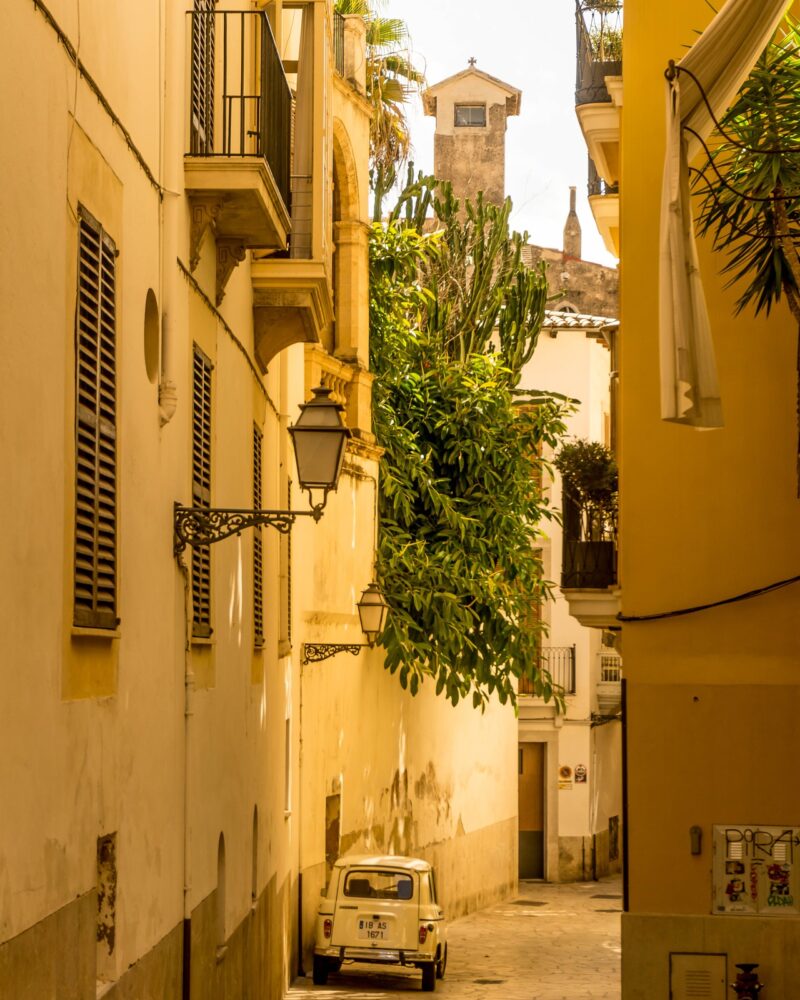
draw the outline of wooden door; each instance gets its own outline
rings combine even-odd
[[[524,879],[544,879],[544,831],[545,743],[520,743],[519,748],[519,878]]]

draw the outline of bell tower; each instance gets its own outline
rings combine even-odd
[[[483,191],[486,200],[499,204],[505,199],[505,135],[508,118],[520,114],[521,91],[478,69],[473,57],[466,69],[426,89],[422,95],[425,114],[436,118],[434,145],[434,172],[437,177],[451,182],[455,196],[462,201],[467,197],[474,199],[478,191]]]

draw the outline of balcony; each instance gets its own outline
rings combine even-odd
[[[563,537],[561,587],[569,606],[570,614],[586,627],[607,628],[617,626],[617,615],[620,609],[620,593],[617,583],[617,556],[615,511],[586,505],[582,507],[565,488],[562,502],[563,512]]]
[[[622,0],[576,0],[577,52],[576,111],[590,157],[590,203],[596,223],[608,251],[619,257],[619,198],[618,194],[622,95]],[[597,182],[593,191],[593,179]]]
[[[606,77],[620,77],[622,72],[622,0],[576,0],[577,62],[575,102],[577,108],[587,105],[612,103],[612,97],[606,85]]]
[[[550,673],[553,684],[561,689],[565,695],[574,695],[576,691],[576,646],[570,646],[544,647],[540,649],[538,667]],[[519,684],[519,695],[534,696],[533,683],[526,678],[521,678]]]
[[[334,63],[336,71],[340,76],[345,76],[345,16],[334,10],[333,19],[334,57]]]
[[[217,303],[221,301],[228,278],[247,249],[285,250],[290,229],[290,156],[292,97],[267,16],[263,11],[217,11],[210,2],[206,8],[188,12],[188,45],[191,56],[188,128],[184,165],[185,187],[191,204],[190,265],[193,271],[199,261],[202,243],[209,230],[215,234],[217,257]]]
[[[619,223],[619,188],[617,183],[612,184],[605,181],[596,168],[594,161],[590,157],[589,162],[588,193],[590,206],[599,232],[608,251],[618,257],[620,256]]]
[[[600,678],[597,684],[598,709],[601,715],[614,715],[618,713],[621,707],[622,699],[622,658],[620,653],[613,649],[603,648],[599,651],[600,669]]]

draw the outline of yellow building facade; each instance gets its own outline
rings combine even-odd
[[[412,700],[384,670],[380,648],[304,664],[306,642],[364,642],[354,605],[373,577],[379,449],[371,431],[368,355],[368,103],[365,96],[365,28],[360,17],[336,18],[327,0],[257,3],[155,0],[123,6],[90,0],[13,0],[5,12],[9,54],[0,70],[4,92],[18,95],[2,106],[0,448],[9,479],[1,496],[0,590],[10,631],[0,671],[0,996],[41,997],[278,998],[307,961],[316,907],[332,855],[360,848],[423,854],[439,863],[445,904],[453,915],[512,891],[516,878],[515,743],[506,710],[454,710],[427,690]],[[331,390],[352,432],[339,485],[319,523],[301,515],[287,534],[266,525],[175,556],[175,506],[309,511],[298,487],[288,428],[320,382]]]
[[[792,763],[797,752],[800,592],[796,585],[707,610],[650,620],[647,616],[693,608],[750,592],[796,575],[800,547],[796,471],[796,326],[784,305],[756,319],[749,309],[735,316],[739,288],[719,275],[725,259],[706,240],[699,243],[701,277],[708,302],[725,418],[720,429],[701,431],[660,420],[658,324],[659,217],[665,145],[665,70],[670,59],[679,60],[714,16],[704,0],[677,0],[669,6],[626,0],[621,117],[620,545],[622,636],[626,682],[626,910],[622,919],[624,1000],[658,996],[727,996],[739,963],[756,962],[768,996],[791,997],[797,992],[800,922],[796,905],[735,905],[738,899],[754,900],[752,879],[774,867],[795,871],[800,806]]]

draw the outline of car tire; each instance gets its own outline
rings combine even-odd
[[[329,970],[329,966],[325,958],[315,955],[313,959],[313,984],[325,986],[328,979]]]
[[[427,962],[421,966],[422,972],[422,991],[431,992],[435,990],[436,980],[436,963],[432,962]]]
[[[447,950],[447,945],[446,943],[440,958],[436,963],[436,979],[444,979],[447,962],[448,953]]]

